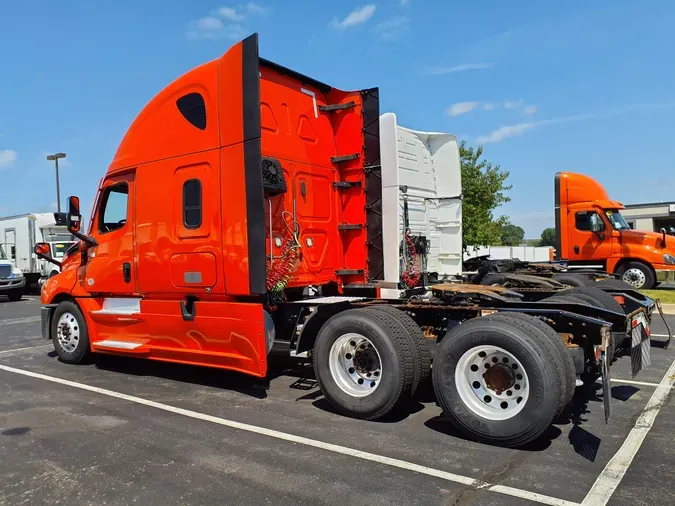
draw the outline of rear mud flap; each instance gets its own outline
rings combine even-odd
[[[41,307],[41,333],[42,339],[47,340],[47,341],[51,339],[50,332],[52,314],[58,304],[48,304]]]
[[[632,376],[634,377],[642,370],[651,364],[651,342],[648,327],[645,319],[642,314],[638,314],[632,321],[631,340],[631,362]]]
[[[602,382],[603,396],[603,401],[606,423],[608,423],[612,410],[610,378],[610,358],[608,353],[610,340],[608,335],[607,337],[603,338],[603,343],[600,355],[600,366]]]

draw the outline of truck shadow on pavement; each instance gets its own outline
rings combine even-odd
[[[303,392],[295,401],[311,401],[313,406],[323,411],[341,416],[323,396],[314,376],[312,364],[287,357],[276,358],[272,361],[266,378],[255,378],[231,371],[187,365],[100,354],[92,356],[88,363],[101,370],[127,376],[152,377],[179,383],[186,383],[219,389],[230,390],[259,399],[266,399],[272,382],[281,377],[297,378],[287,388]],[[537,453],[545,450],[564,433],[559,426],[573,425],[568,434],[569,442],[577,454],[592,462],[596,459],[602,439],[581,427],[588,419],[584,416],[590,413],[589,403],[602,403],[601,386],[597,383],[578,389],[571,403],[538,440],[518,449]],[[397,423],[427,408],[438,408],[439,414],[423,422],[427,428],[445,435],[471,441],[453,425],[440,410],[430,380],[421,385],[414,396],[374,423]],[[631,398],[640,389],[627,385],[612,387],[612,397],[622,402]],[[56,359],[56,353],[52,351],[47,355]]]

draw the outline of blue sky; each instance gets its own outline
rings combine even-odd
[[[455,133],[472,144],[485,143],[485,157],[510,172],[512,202],[502,210],[531,237],[538,237],[544,227],[552,225],[553,173],[565,170],[584,172],[598,178],[616,199],[629,203],[675,200],[675,67],[673,63],[675,2],[598,2],[401,0],[313,2],[307,0],[246,2],[161,0],[91,2],[34,0],[23,2],[0,2],[0,215],[52,210],[56,202],[53,164],[44,159],[49,152],[64,151],[69,155],[61,170],[62,202],[69,193],[79,195],[88,211],[97,185],[129,123],[153,95],[181,73],[224,52],[235,41],[257,30],[260,35],[261,55],[345,90],[380,86],[381,112],[396,111],[400,123],[411,128]]]

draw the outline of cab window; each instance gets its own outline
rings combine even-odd
[[[101,208],[99,214],[99,233],[106,233],[121,229],[125,226],[127,218],[128,200],[128,187],[127,183],[121,183],[109,187],[105,189],[101,202]]]
[[[575,218],[575,225],[577,230],[582,231],[601,231],[605,229],[604,223],[602,219],[598,213],[591,211],[581,211],[576,213]]]
[[[627,230],[631,228],[623,217],[618,210],[606,210],[605,213],[609,221],[612,225],[615,230]]]

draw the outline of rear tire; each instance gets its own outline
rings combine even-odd
[[[69,301],[64,301],[59,304],[54,312],[51,323],[51,336],[55,349],[61,361],[71,364],[79,364],[90,352],[90,346],[87,325],[82,313],[78,306],[73,302]]]
[[[20,301],[23,295],[23,290],[21,289],[13,289],[15,290],[10,290],[8,293],[8,297],[10,301],[15,302],[16,302]]]
[[[593,281],[584,276],[579,274],[569,273],[560,273],[552,275],[552,279],[560,283],[574,287],[582,287],[587,286],[593,283]]]
[[[333,316],[323,325],[317,336],[313,353],[315,374],[323,395],[338,412],[346,416],[370,420],[380,418],[391,410],[411,392],[414,379],[415,357],[409,337],[403,326],[388,313],[364,309],[351,309]]]
[[[549,345],[527,326],[514,321],[490,315],[468,321],[449,332],[441,342],[434,360],[432,376],[437,398],[446,415],[455,426],[468,436],[480,442],[510,447],[520,446],[539,438],[552,423],[563,388],[552,365],[558,358]],[[496,372],[488,376],[480,371],[488,371],[494,364]]]
[[[538,317],[522,313],[503,312],[505,313],[495,313],[493,317],[498,318],[509,319],[530,326],[542,339],[551,343],[551,349],[556,355],[558,359],[553,362],[556,367],[559,381],[563,387],[554,418],[558,418],[572,399],[574,395],[576,387],[576,368],[573,360],[566,347],[561,340],[559,335],[556,331]]]
[[[629,262],[619,267],[617,273],[621,276],[621,280],[630,285],[636,290],[643,289],[650,289],[654,287],[656,279],[653,272],[649,266],[641,262]]]
[[[367,309],[371,311],[379,311],[389,315],[397,321],[404,328],[408,335],[415,357],[415,371],[411,394],[415,393],[420,384],[424,384],[429,379],[431,372],[431,353],[423,332],[419,325],[405,312],[393,307],[386,305],[375,305]]]

